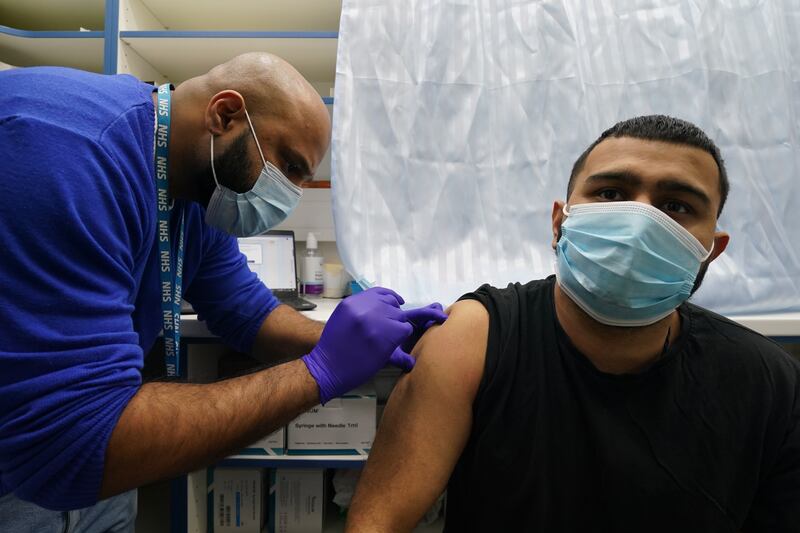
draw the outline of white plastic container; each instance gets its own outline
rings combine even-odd
[[[341,298],[344,296],[345,288],[345,284],[347,277],[343,265],[330,263],[325,263],[323,266],[323,283],[324,281],[323,297],[328,298]]]

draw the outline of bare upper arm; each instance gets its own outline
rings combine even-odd
[[[370,457],[360,480],[348,518],[348,531],[410,531],[444,489],[469,436],[472,420],[472,404],[482,377],[488,334],[488,313],[478,301],[466,300],[457,303],[448,310],[450,316],[444,325],[430,329],[417,344],[413,353],[418,359],[414,370],[399,381],[386,407]]]

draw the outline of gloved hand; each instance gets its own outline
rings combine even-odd
[[[406,318],[413,326],[413,331],[400,347],[395,350],[390,361],[394,365],[408,373],[413,367],[415,363],[415,359],[410,354],[416,344],[424,333],[434,324],[441,324],[447,319],[447,315],[444,311],[441,303],[433,303],[427,306],[404,311]]]
[[[388,362],[407,365],[406,354],[398,347],[414,333],[414,327],[400,307],[405,301],[396,293],[388,289],[376,287],[347,298],[337,306],[324,328],[320,341],[314,349],[302,358],[312,376],[319,386],[321,404],[347,392],[367,381]],[[412,314],[416,321],[426,323],[440,318],[441,310],[423,308]]]

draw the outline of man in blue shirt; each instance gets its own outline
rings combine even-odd
[[[330,119],[318,94],[292,66],[269,54],[245,54],[179,85],[171,94],[167,85],[158,90],[127,75],[105,76],[49,66],[0,73],[0,251],[0,530],[44,530],[59,519],[80,530],[129,531],[135,516],[135,487],[202,467],[266,435],[319,402],[324,402],[366,381],[389,361],[409,369],[414,364],[406,352],[431,320],[444,320],[439,306],[402,312],[402,298],[387,289],[373,289],[347,299],[338,307],[325,328],[282,305],[249,270],[234,237],[260,233],[282,220],[299,200],[301,182],[310,179],[329,146]],[[171,331],[170,301],[181,281],[184,295],[212,331],[233,348],[269,361],[293,360],[253,374],[208,385],[169,382],[141,383],[142,361],[162,329]]]

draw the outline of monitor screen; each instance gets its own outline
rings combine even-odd
[[[294,234],[290,233],[272,234],[238,239],[239,249],[247,258],[248,267],[262,280],[266,286],[273,290],[296,290],[297,284],[295,265]]]

